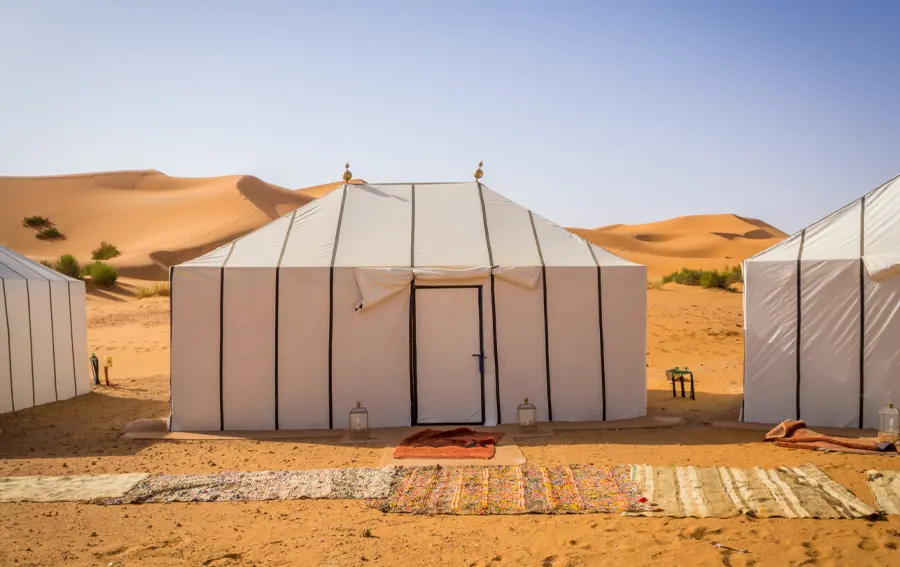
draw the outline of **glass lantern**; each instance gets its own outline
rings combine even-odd
[[[356,407],[352,408],[349,414],[349,439],[356,441],[360,441],[368,439],[369,435],[368,430],[368,412],[357,400]]]
[[[887,407],[883,408],[879,411],[879,426],[878,441],[888,443],[897,443],[900,439],[900,411],[894,407],[893,403],[889,403]]]
[[[528,398],[525,398],[524,403],[518,405],[517,410],[517,420],[520,432],[536,432],[537,428],[536,419],[536,409],[534,405],[529,402]]]

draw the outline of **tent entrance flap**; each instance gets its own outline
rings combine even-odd
[[[484,424],[484,362],[483,303],[481,286],[415,286],[413,318],[414,338],[413,344],[414,376],[413,416],[415,424]]]

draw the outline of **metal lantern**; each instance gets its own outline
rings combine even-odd
[[[349,414],[349,437],[353,440],[364,440],[368,439],[368,412],[357,400],[356,407],[352,408]]]
[[[517,419],[520,432],[534,432],[537,430],[536,417],[536,409],[534,405],[529,402],[528,398],[525,398],[524,403],[518,405],[517,410]]]
[[[893,403],[889,403],[887,407],[883,408],[879,412],[879,425],[878,442],[896,443],[900,440],[900,411],[894,407]]]

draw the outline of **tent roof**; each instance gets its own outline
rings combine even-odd
[[[477,182],[457,183],[352,184],[344,186],[234,241],[181,265],[215,267],[429,267],[451,268],[485,266],[510,267],[561,266],[635,266],[513,202]]]
[[[828,260],[857,259],[865,257],[895,257],[900,255],[900,174],[855,201],[777,244],[752,257],[746,261],[798,261],[802,247],[802,260]]]
[[[77,281],[25,257],[10,249],[0,246],[0,279],[16,279],[50,281]]]

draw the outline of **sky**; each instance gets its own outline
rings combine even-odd
[[[0,175],[43,175],[125,169],[156,169],[173,176],[252,175],[292,189],[338,180],[347,161],[355,176],[374,182],[470,180],[478,161],[483,159],[486,185],[563,226],[592,227],[616,223],[645,223],[690,214],[731,213],[761,219],[792,234],[900,173],[900,2],[813,0],[769,1],[667,0],[574,1],[378,1],[82,0],[0,0]]]

